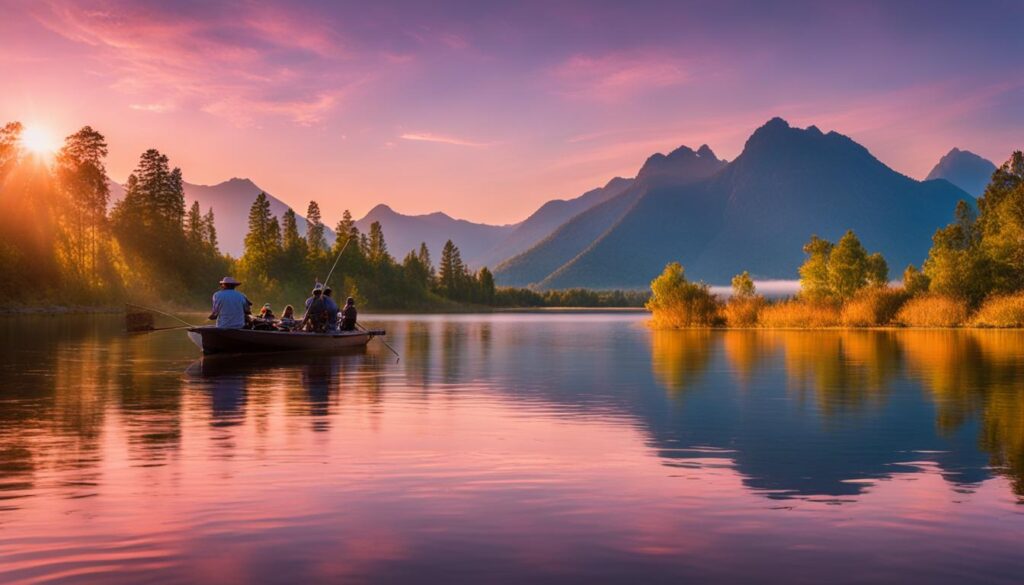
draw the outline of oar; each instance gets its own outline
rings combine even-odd
[[[396,356],[396,363],[400,362],[400,357],[399,353],[386,342],[383,338],[379,336],[375,336]],[[356,321],[356,327],[363,331],[367,331],[368,330],[357,322]]]

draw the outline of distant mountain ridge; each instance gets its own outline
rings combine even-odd
[[[707,178],[692,182],[657,172],[659,181],[641,181],[642,171],[635,185],[620,196],[590,210],[595,214],[609,207],[604,223],[609,226],[580,251],[578,242],[569,242],[568,249],[537,251],[553,242],[551,237],[526,254],[506,263],[495,273],[499,283],[534,284],[542,288],[643,288],[670,261],[681,261],[690,277],[722,284],[744,269],[764,279],[793,278],[803,258],[802,246],[813,233],[835,241],[846,229],[855,229],[867,248],[885,253],[894,274],[911,262],[918,264],[925,258],[934,229],[950,221],[956,202],[968,194],[946,181],[918,182],[887,167],[856,142],[836,132],[823,133],[813,125],[805,129],[794,128],[778,117],[753,132],[740,156]],[[585,213],[560,227],[556,233],[579,229]],[[552,268],[552,254],[566,261]],[[527,272],[527,278],[509,278]]]
[[[523,286],[541,283],[551,275],[583,253],[625,216],[647,189],[666,182],[685,184],[707,178],[720,171],[728,163],[718,159],[706,144],[695,151],[684,145],[666,155],[658,153],[647,159],[634,180],[616,195],[575,216],[527,251],[512,258],[499,265],[495,271],[496,280],[499,284],[511,286]]]
[[[954,148],[944,155],[924,180],[945,179],[975,197],[980,197],[983,193],[993,174],[996,169],[996,165],[990,161],[970,151]]]
[[[418,249],[421,243],[426,243],[436,263],[446,240],[451,239],[459,249],[462,259],[471,266],[478,267],[483,256],[492,249],[504,238],[513,232],[515,225],[504,225],[500,226],[473,223],[466,220],[455,219],[441,212],[422,215],[404,215],[396,212],[386,204],[378,204],[362,218],[356,221],[356,225],[362,233],[368,233],[373,222],[380,221],[389,252],[400,262],[407,252]]]

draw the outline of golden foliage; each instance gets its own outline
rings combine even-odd
[[[732,296],[724,307],[723,312],[726,324],[731,327],[753,327],[758,325],[760,312],[767,304],[766,299],[762,296]]]
[[[841,325],[849,327],[863,327],[882,326],[890,324],[907,299],[907,295],[901,290],[884,287],[873,287],[862,290],[843,306],[840,317]]]
[[[1024,326],[1024,292],[1015,294],[994,296],[987,299],[982,305],[971,321],[972,325],[982,327],[993,327],[1004,328]]]
[[[902,325],[916,327],[954,327],[959,326],[967,321],[969,313],[968,305],[966,301],[946,296],[933,294],[913,298],[905,303],[896,315],[895,322]]]
[[[759,323],[761,327],[776,328],[819,328],[834,327],[840,325],[840,304],[824,300],[816,301],[795,299],[767,305],[759,312]]]

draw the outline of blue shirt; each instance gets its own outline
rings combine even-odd
[[[339,307],[333,299],[328,296],[324,296],[323,299],[327,307],[328,315],[328,322],[331,328],[335,328],[337,324],[338,318]]]
[[[242,293],[234,289],[225,289],[216,292],[213,296],[213,305],[212,314],[216,315],[217,319],[217,327],[226,328],[244,328],[245,324],[245,313],[250,303],[246,296]]]

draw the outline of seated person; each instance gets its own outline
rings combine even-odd
[[[298,326],[298,322],[294,317],[294,307],[290,304],[285,307],[281,317],[277,324],[278,328],[286,331],[294,329]]]
[[[306,312],[299,329],[307,331],[322,333],[325,332],[328,324],[328,306],[324,301],[323,294],[323,286],[318,282],[312,292],[312,296],[305,301]]]
[[[346,299],[346,304],[342,312],[341,331],[354,331],[356,328],[357,314],[357,310],[355,305],[354,298],[350,297]]]
[[[257,317],[253,318],[253,329],[260,330],[275,330],[274,323],[275,317],[269,303],[265,303],[262,307]]]
[[[329,287],[325,287],[323,294],[323,299],[327,307],[327,316],[328,320],[327,331],[338,331],[338,321],[339,307],[332,297],[332,289]]]

